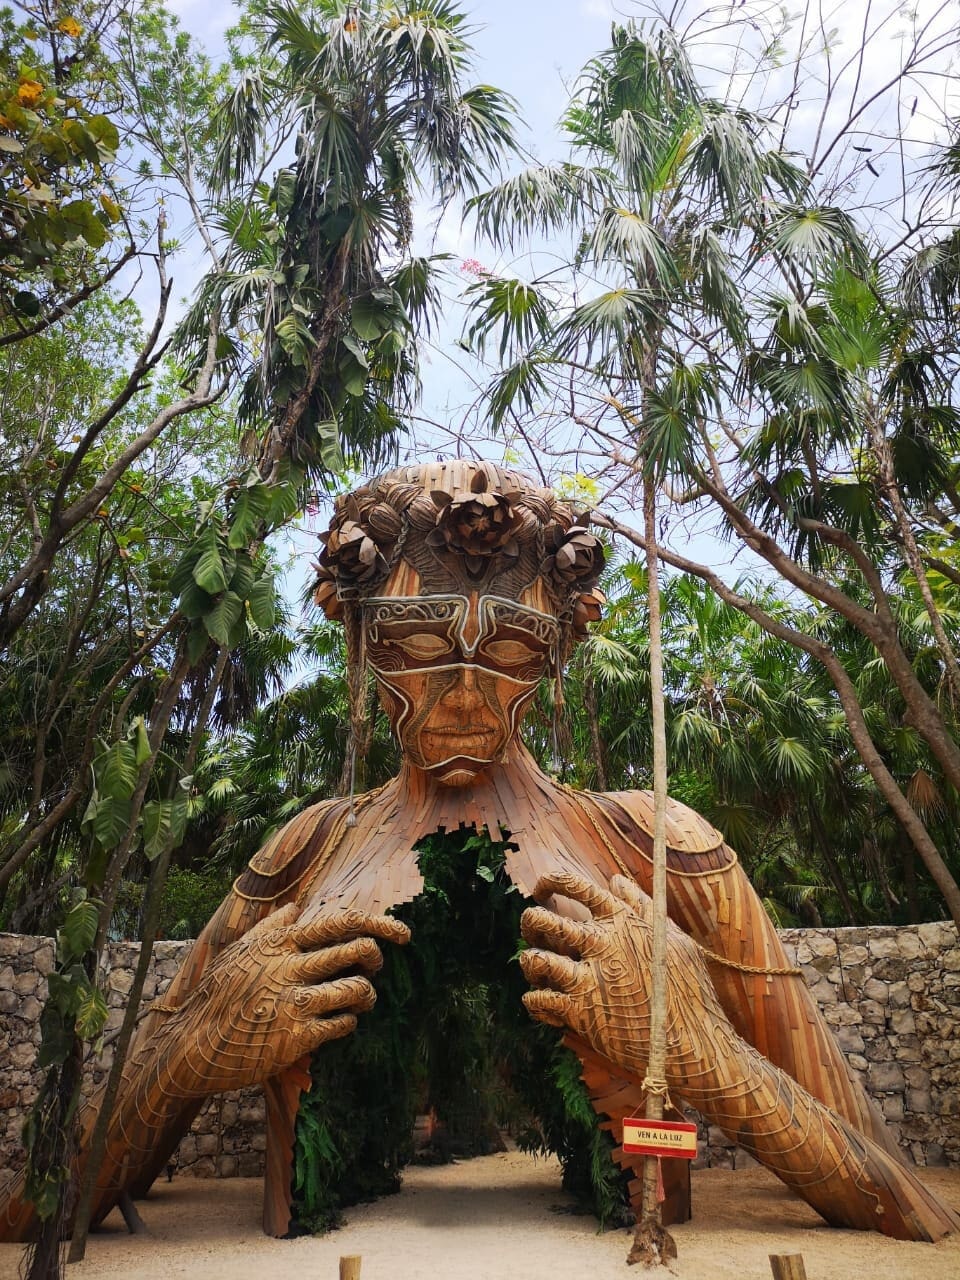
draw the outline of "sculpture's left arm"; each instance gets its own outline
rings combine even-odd
[[[688,1102],[801,1195],[831,1224],[879,1231],[906,1240],[934,1240],[960,1228],[960,1220],[898,1162],[813,1097],[738,1035],[716,997],[706,966],[695,944],[676,927],[668,924],[666,1084],[675,1098]],[[520,955],[525,976],[537,989],[523,997],[531,1014],[544,1021],[567,1028],[614,1066],[639,1083],[645,1077],[650,1047],[649,980],[652,962],[652,904],[632,880],[615,876],[610,894],[577,876],[543,877],[536,892],[539,901],[556,893],[576,900],[591,911],[591,921],[575,921],[539,907],[525,911],[521,928],[531,948]]]
[[[784,951],[779,935],[736,854],[703,818],[675,800],[668,801],[668,911],[672,921],[704,947],[703,957],[718,999],[737,1033],[813,1095],[897,1159],[897,1146],[877,1108],[873,1106],[850,1069],[805,982]],[[625,869],[649,893],[652,874],[652,798],[647,791],[589,797]]]

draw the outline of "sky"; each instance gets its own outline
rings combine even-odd
[[[907,7],[896,0],[850,0],[832,7],[826,45],[818,73],[796,88],[795,137],[807,148],[819,137],[820,150],[828,150],[832,127],[854,107],[857,125],[875,148],[869,158],[879,177],[871,178],[864,166],[856,177],[864,209],[884,193],[885,182],[898,179],[896,156],[884,153],[881,138],[909,134],[915,155],[926,154],[942,111],[936,96],[949,92],[950,80],[935,77],[892,98],[882,92],[912,37]],[[496,85],[517,99],[523,120],[519,137],[534,159],[557,159],[565,154],[557,125],[582,65],[608,42],[611,21],[651,12],[651,6],[607,0],[459,0],[475,22],[476,80]],[[676,9],[708,14],[690,33],[688,47],[701,72],[727,93],[730,67],[741,44],[757,49],[761,29],[750,16],[782,7],[767,0],[739,0],[710,7],[678,0]],[[455,342],[463,319],[452,305],[433,349],[424,353],[424,416],[453,423],[461,420],[477,389]],[[502,256],[476,240],[457,209],[451,209],[438,225],[420,211],[417,251],[448,251],[456,256],[453,266],[475,259],[498,274],[526,274],[529,261]],[[229,0],[167,0],[185,26],[215,57],[235,14]],[[687,525],[677,529],[675,549],[710,562],[731,580],[747,569],[760,568],[743,550],[733,560],[730,545],[721,545],[706,527]],[[782,67],[772,58],[762,79],[733,79],[734,90],[750,102],[751,95],[786,96],[793,88],[788,54],[810,33],[798,18],[785,34]],[[957,0],[919,0],[909,7],[937,33],[957,18]],[[295,538],[289,550],[301,567],[294,579],[304,573],[315,545],[312,539]],[[873,32],[869,56],[861,62],[855,58],[865,29]],[[952,49],[937,55],[931,69],[948,71],[956,52]],[[478,446],[487,457],[502,457],[502,445],[496,441]],[[828,84],[834,85],[831,113],[821,116]],[[450,452],[450,442],[437,439],[436,450]],[[950,103],[954,118],[960,117],[960,103]],[[324,512],[313,521],[323,528]],[[740,25],[728,26],[732,15]]]

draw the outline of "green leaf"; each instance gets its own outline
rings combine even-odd
[[[146,857],[152,861],[160,854],[169,842],[172,848],[175,836],[174,821],[174,813],[177,802],[169,799],[162,799],[148,802],[143,808],[143,846]],[[181,803],[180,808],[185,811],[185,806]],[[179,834],[182,840],[182,829]]]
[[[260,631],[267,631],[274,625],[276,608],[275,601],[275,583],[272,575],[265,574],[252,586],[248,599],[251,620]]]
[[[99,920],[99,909],[102,904],[97,899],[84,898],[69,911],[58,934],[58,953],[63,967],[81,958],[92,948],[96,937]]]
[[[205,652],[209,644],[209,637],[204,627],[196,622],[188,634],[186,650],[189,663],[193,666],[197,664]]]
[[[29,290],[19,290],[14,294],[13,303],[16,309],[22,314],[32,318],[40,314],[41,306],[39,298]]]
[[[200,551],[199,544],[195,543],[184,551],[170,578],[170,591],[177,596],[181,595],[188,583],[192,581],[193,569],[199,557]]]
[[[231,591],[225,591],[215,605],[203,618],[204,625],[208,634],[221,645],[230,645],[231,630],[243,615],[244,605],[243,599]]]
[[[247,599],[255,579],[255,571],[253,563],[249,555],[245,552],[238,552],[237,565],[229,585],[229,590],[243,600]]]
[[[103,993],[97,986],[85,982],[79,989],[76,1016],[76,1029],[85,1040],[95,1040],[102,1032],[107,1020],[109,1010]]]
[[[46,1221],[52,1217],[60,1203],[64,1184],[70,1175],[65,1166],[59,1166],[45,1171],[41,1174],[31,1167],[28,1175],[26,1193],[40,1221]],[[65,1061],[72,1043],[72,1036],[68,1036],[67,1048],[62,1058],[58,1059],[44,1060],[44,1048],[41,1048],[36,1064],[41,1068],[52,1065],[52,1061]],[[30,1136],[25,1128],[24,1140],[29,1149],[32,1145]]]
[[[355,299],[351,312],[351,322],[353,328],[360,338],[366,341],[372,341],[391,328],[394,322],[394,317],[374,295],[368,294]]]
[[[347,394],[358,398],[363,396],[366,386],[368,374],[366,369],[350,358],[340,364],[339,370],[343,387]]]
[[[269,486],[268,496],[269,500],[267,522],[269,527],[277,528],[300,510],[299,486],[293,479]]]
[[[340,435],[338,423],[332,420],[318,422],[315,427],[318,436],[320,456],[325,467],[335,474],[340,473],[345,469],[346,465],[340,441]]]
[[[117,798],[106,796],[98,799],[92,818],[92,831],[95,838],[104,849],[112,849],[118,845],[129,828],[131,816],[131,804],[129,798]]]
[[[135,762],[138,767],[146,763],[152,753],[152,749],[143,716],[137,718],[134,727],[134,748]]]
[[[228,547],[235,549],[246,548],[256,537],[260,525],[267,515],[270,504],[266,485],[259,484],[252,487],[244,488],[240,490],[230,513],[230,529],[228,537]]]
[[[205,616],[213,606],[215,597],[205,591],[194,582],[190,581],[181,593],[179,601],[179,608],[184,617],[191,619],[196,619]]]
[[[130,742],[122,741],[113,744],[94,761],[94,768],[97,779],[98,789],[102,797],[114,799],[129,799],[136,786],[139,768],[134,746]]]
[[[195,583],[211,595],[216,595],[227,589],[228,577],[224,560],[213,525],[207,524],[197,541],[197,545],[199,553],[192,568],[192,576]]]
[[[363,348],[352,335],[348,333],[344,333],[341,337],[341,344],[353,357],[356,362],[366,371],[369,367],[367,356]]]
[[[85,200],[70,201],[60,208],[60,218],[73,231],[73,238],[81,237],[93,248],[100,248],[105,244],[108,234],[104,225],[96,216],[90,203]]]

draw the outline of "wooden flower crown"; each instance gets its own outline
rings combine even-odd
[[[330,619],[342,619],[345,605],[384,593],[384,585],[401,558],[418,573],[423,595],[485,593],[516,600],[539,579],[545,585],[561,623],[576,639],[585,634],[587,623],[599,619],[605,596],[595,587],[604,565],[604,547],[587,527],[589,517],[574,510],[521,473],[486,462],[454,461],[399,468],[380,476],[358,490],[337,499],[330,529],[320,537],[325,546],[319,558],[314,598]]]

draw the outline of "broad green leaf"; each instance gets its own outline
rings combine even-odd
[[[348,359],[340,363],[339,370],[342,384],[347,394],[358,398],[363,396],[367,381],[368,374],[366,368],[360,365],[354,359]]]
[[[198,586],[195,582],[190,581],[181,594],[178,607],[183,615],[189,619],[196,619],[205,616],[213,606],[215,597]]]
[[[192,576],[195,583],[211,595],[216,595],[227,589],[228,577],[224,560],[213,525],[207,524],[197,542],[199,553],[192,568]]]
[[[351,321],[353,328],[360,338],[366,341],[373,341],[393,326],[394,316],[372,295],[368,294],[358,298],[354,301],[351,312]]]
[[[122,741],[113,744],[101,755],[94,762],[98,790],[102,798],[121,799],[129,799],[135,788],[138,775],[138,766],[136,750],[130,742]]]
[[[76,1015],[76,1026],[79,1033],[85,1040],[95,1040],[102,1032],[107,1020],[109,1010],[103,993],[97,986],[87,983],[80,987]]]
[[[196,665],[205,652],[209,644],[209,637],[205,629],[200,623],[196,622],[189,632],[187,640],[187,656],[191,666]]]
[[[135,762],[138,767],[146,763],[152,753],[152,749],[143,717],[137,717],[134,728],[134,748]]]
[[[111,849],[118,845],[129,828],[131,816],[131,807],[130,798],[116,798],[105,796],[98,799],[92,821],[93,835],[103,848]]]
[[[345,333],[340,337],[341,344],[353,357],[356,362],[364,371],[368,370],[369,365],[366,353],[360,343],[350,333]]]
[[[272,575],[265,574],[253,585],[248,598],[250,616],[255,626],[262,631],[267,631],[274,625],[275,617],[275,585]]]
[[[27,290],[19,290],[14,294],[13,301],[15,308],[22,314],[32,318],[40,314],[41,307],[40,300],[35,294]]]
[[[173,801],[167,798],[146,803],[143,809],[143,845],[145,856],[152,862],[163,850],[171,836],[171,824]]]
[[[69,1172],[65,1166],[57,1166],[40,1173],[31,1166],[27,1178],[26,1193],[39,1219],[44,1222],[51,1218],[60,1205],[64,1185],[69,1176]],[[72,1045],[72,1036],[68,1036],[64,1055],[59,1058],[50,1058],[46,1056],[44,1045],[38,1055],[37,1065],[42,1069],[47,1067],[55,1061],[65,1061]],[[32,1148],[32,1140],[26,1128],[23,1139],[28,1148]]]
[[[170,578],[170,591],[178,597],[192,580],[193,569],[199,557],[200,551],[199,544],[195,543],[183,553]]]
[[[84,898],[73,906],[68,913],[58,934],[58,950],[62,966],[83,957],[90,949],[95,941],[98,925],[100,904],[96,899]]]
[[[240,489],[230,513],[230,529],[228,539],[228,547],[235,549],[246,548],[256,537],[261,523],[265,518],[269,509],[269,498],[266,485],[261,485]]]
[[[318,435],[321,459],[328,470],[336,474],[342,472],[346,465],[340,441],[339,425],[336,421],[329,420],[318,423],[315,428]]]
[[[277,528],[292,516],[298,512],[300,503],[299,494],[299,484],[292,479],[270,485],[268,490],[269,500],[267,522],[270,528]]]
[[[225,591],[215,605],[203,618],[205,629],[210,636],[221,645],[230,645],[231,631],[243,614],[244,602],[242,598],[231,591]]]
[[[237,565],[229,585],[229,590],[243,600],[247,598],[255,580],[255,571],[253,563],[249,555],[241,550],[237,557]]]

